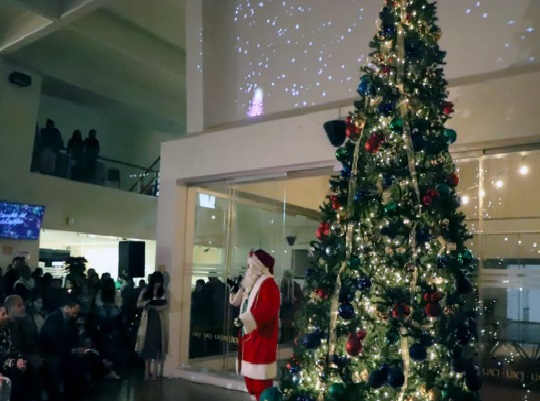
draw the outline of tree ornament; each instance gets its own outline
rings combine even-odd
[[[386,381],[386,373],[381,370],[377,369],[378,370],[373,370],[369,375],[368,379],[368,383],[371,388],[378,389],[384,386],[384,385]]]
[[[424,195],[422,198],[422,202],[425,206],[429,206],[433,203],[433,199],[432,197],[428,195]]]
[[[456,187],[459,183],[459,176],[455,173],[450,173],[446,178],[446,181],[450,187]]]
[[[347,262],[348,269],[349,268],[353,270],[357,270],[360,267],[361,263],[361,259],[357,256],[351,256]]]
[[[355,310],[352,304],[348,302],[345,302],[340,305],[338,309],[339,316],[347,320],[353,318],[355,315]]]
[[[434,340],[432,336],[428,333],[427,332],[423,332],[420,337],[419,340],[420,344],[421,344],[425,347],[429,347],[433,345]]]
[[[305,335],[302,339],[302,346],[303,346],[307,349],[314,349],[318,348],[321,344],[321,339],[319,334],[317,333],[310,333]]]
[[[317,289],[316,292],[317,296],[322,299],[327,300],[329,297],[328,293],[325,290],[321,289]]]
[[[395,304],[392,310],[392,316],[395,318],[399,318],[408,317],[410,314],[410,307],[404,303],[398,303],[400,304]]]
[[[450,194],[451,190],[450,186],[447,185],[447,184],[441,183],[443,184],[437,184],[436,186],[436,190],[437,190],[439,194],[446,196]]]
[[[473,257],[471,250],[465,249],[461,251],[460,251],[458,255],[458,261],[461,263],[468,263],[472,261]]]
[[[369,291],[372,285],[372,283],[370,279],[366,277],[361,277],[363,278],[358,279],[358,289],[361,291]]]
[[[444,268],[448,266],[449,260],[445,255],[438,255],[436,259],[436,267],[440,269]]]
[[[346,123],[346,128],[345,132],[348,139],[355,140],[358,138],[359,130],[357,126],[353,123],[348,123],[347,125]]]
[[[440,389],[435,387],[428,391],[428,400],[431,401],[441,401],[442,399],[442,393]]]
[[[328,391],[331,396],[335,398],[340,398],[343,394],[345,390],[345,386],[343,383],[337,382],[331,384]]]
[[[389,126],[392,131],[399,133],[401,133],[401,132],[403,128],[403,121],[401,118],[397,117],[390,122]]]
[[[330,235],[330,226],[328,223],[324,222],[323,222],[319,224],[319,226],[316,231],[316,237],[320,240],[321,240]]]
[[[387,331],[386,336],[386,342],[390,345],[396,345],[400,338],[400,333],[398,329],[396,328],[391,328]]]
[[[343,147],[336,149],[335,155],[337,160],[342,163],[348,160],[349,155],[348,154],[347,148]]]
[[[471,339],[472,335],[472,334],[468,326],[464,324],[459,324],[455,331],[455,336],[456,340],[460,345],[464,345],[468,344]]]
[[[360,329],[356,334],[356,338],[361,341],[365,339],[367,335],[367,333],[365,329]]]
[[[351,333],[348,337],[348,340],[346,344],[346,351],[349,356],[353,356],[354,357],[359,355],[362,351],[362,344],[360,340],[356,335]]]
[[[450,101],[444,101],[443,104],[443,112],[448,116],[454,112],[454,104]]]
[[[457,138],[457,134],[455,130],[451,129],[445,129],[443,135],[445,139],[448,144],[451,144],[455,142]]]
[[[434,318],[441,316],[443,310],[441,305],[437,302],[438,303],[428,303],[425,307],[425,311],[427,316]]]
[[[416,237],[417,243],[423,243],[427,242],[431,240],[431,229],[428,227],[421,227],[417,229],[416,233]]]
[[[388,371],[386,380],[388,384],[389,385],[393,388],[397,389],[402,387],[404,383],[405,379],[403,372],[400,368],[396,367],[393,367]]]
[[[343,165],[341,172],[340,170],[340,175],[345,178],[348,178],[350,176],[351,170],[351,166],[349,165]]]
[[[426,359],[427,355],[427,351],[425,346],[421,344],[417,343],[418,344],[413,344],[409,349],[409,355],[414,361],[419,362],[423,361]]]
[[[395,203],[390,203],[384,206],[384,212],[385,216],[393,216],[397,215],[398,211],[398,205]]]
[[[460,276],[455,279],[455,289],[458,293],[463,294],[470,294],[473,290],[473,288],[471,284],[467,278],[463,276]]]

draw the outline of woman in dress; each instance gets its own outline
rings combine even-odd
[[[145,361],[145,380],[156,380],[158,375],[158,366],[162,365],[167,349],[167,336],[168,336],[165,312],[167,305],[163,283],[163,274],[157,270],[150,277],[150,281],[146,289],[142,291],[138,299],[137,308],[143,308],[137,339],[136,349]],[[154,362],[153,369],[151,369],[152,360]]]

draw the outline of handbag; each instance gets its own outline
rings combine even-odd
[[[143,310],[140,321],[139,326],[137,333],[135,348],[135,351],[139,353],[143,350],[145,343],[146,333],[147,329],[148,315],[146,310]]]

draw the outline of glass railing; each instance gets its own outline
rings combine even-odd
[[[31,168],[32,172],[50,175],[75,181],[88,183],[151,196],[159,196],[159,176],[160,160],[159,156],[149,167],[143,166],[102,156],[98,156],[96,161],[91,163],[81,160],[77,161],[63,149],[55,153],[46,149],[34,157]]]

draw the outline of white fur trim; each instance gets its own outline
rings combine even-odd
[[[232,305],[236,306],[240,306],[243,296],[243,289],[239,289],[236,294],[231,293],[229,297],[229,300]]]
[[[274,277],[269,273],[263,275],[255,282],[247,300],[248,303],[247,308],[247,312],[240,314],[239,317],[241,319],[244,326],[244,333],[248,334],[257,328],[257,324],[253,316],[250,311],[256,299],[257,299],[258,293],[263,282],[267,279]],[[246,302],[246,299],[241,303]]]
[[[253,255],[248,257],[247,264],[248,262],[248,266],[253,266],[257,268],[261,271],[265,273],[269,272],[269,269],[259,260],[255,254],[254,252]]]
[[[255,364],[242,360],[241,365],[241,375],[249,378],[261,380],[274,379],[277,375],[277,363],[275,362],[270,363],[266,364]]]

